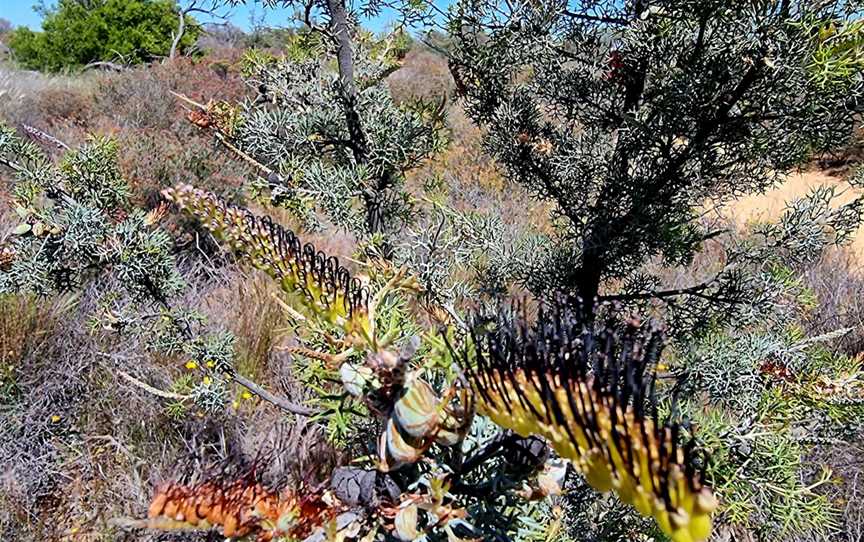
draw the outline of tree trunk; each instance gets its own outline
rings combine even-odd
[[[178,29],[176,35],[174,35],[169,55],[169,59],[175,59],[179,45],[185,32],[185,12],[181,9],[179,15],[179,20]]]
[[[327,0],[327,8],[330,16],[329,29],[337,44],[337,61],[342,89],[342,99],[351,145],[352,152],[357,163],[362,164],[366,162],[368,154],[368,144],[361,120],[356,108],[357,98],[357,90],[354,73],[353,50],[351,38],[351,31],[348,21],[348,15],[344,0]],[[381,211],[383,202],[380,187],[372,187],[363,194],[363,198],[366,209],[366,229],[371,234],[381,233],[383,224],[381,217]]]

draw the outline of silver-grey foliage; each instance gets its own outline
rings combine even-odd
[[[392,231],[409,212],[403,192],[404,175],[442,145],[442,109],[438,105],[419,102],[396,104],[383,80],[398,64],[399,44],[394,37],[377,42],[351,25],[350,30],[353,42],[351,82],[346,81],[343,66],[333,69],[333,60],[339,56],[339,44],[331,38],[334,31],[313,25],[298,37],[293,56],[275,58],[260,54],[250,54],[247,63],[246,81],[258,96],[244,104],[231,140],[239,149],[274,172],[265,179],[272,199],[300,212],[310,225],[314,225],[313,209],[322,209],[331,221],[362,236]]]

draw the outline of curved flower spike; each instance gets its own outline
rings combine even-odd
[[[708,538],[711,530],[711,514],[718,505],[712,491],[702,484],[702,475],[694,466],[695,444],[692,440],[684,446],[679,446],[680,425],[675,422],[659,423],[653,403],[654,375],[648,369],[658,359],[662,345],[661,334],[630,321],[620,333],[610,327],[598,332],[567,310],[559,309],[551,314],[541,314],[531,329],[524,322],[500,321],[496,329],[472,333],[477,363],[471,368],[466,351],[465,365],[469,380],[477,395],[478,411],[490,417],[494,422],[523,436],[536,435],[544,437],[562,457],[569,459],[595,489],[603,492],[614,490],[623,502],[633,505],[642,515],[654,517],[662,530],[676,542],[698,542]]]
[[[162,530],[189,529],[207,530],[219,527],[226,538],[249,538],[258,542],[269,542],[273,540],[303,540],[313,532],[324,527],[339,514],[339,507],[329,506],[321,494],[313,493],[302,496],[288,490],[276,492],[265,487],[252,476],[247,475],[231,481],[216,479],[189,486],[176,484],[168,484],[159,489],[151,502],[145,527]]]
[[[244,209],[227,205],[212,194],[187,185],[181,185],[163,191],[164,197],[199,219],[203,226],[231,245],[233,249],[245,255],[254,266],[266,272],[279,282],[286,292],[300,292],[304,303],[310,310],[332,323],[345,329],[346,333],[358,332],[367,339],[370,335],[369,298],[368,290],[334,257],[327,256],[308,243],[303,245],[294,233],[273,222],[269,217],[259,217]]]

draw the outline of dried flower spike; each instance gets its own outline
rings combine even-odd
[[[189,486],[174,484],[168,484],[159,489],[151,502],[148,513],[148,527],[163,530],[191,528],[205,530],[220,527],[224,537],[239,538],[247,537],[258,542],[269,542],[273,540],[303,540],[315,531],[324,527],[339,514],[339,508],[326,505],[322,495],[316,493],[300,496],[288,489],[278,492],[266,488],[250,474],[231,481],[216,479]]]
[[[474,333],[476,364],[465,363],[469,378],[477,394],[478,410],[499,425],[513,430],[522,436],[537,435],[545,437],[561,456],[571,460],[594,488],[600,491],[615,490],[623,502],[633,505],[642,515],[654,517],[663,531],[675,542],[695,542],[707,539],[711,530],[711,514],[718,505],[712,492],[702,484],[702,473],[696,470],[694,441],[679,447],[680,424],[673,422],[660,423],[653,407],[653,375],[649,368],[657,359],[662,348],[660,332],[644,330],[637,322],[629,322],[620,333],[610,327],[598,332],[567,310],[558,309],[553,313],[541,314],[534,326],[502,320],[496,329]]]
[[[273,222],[269,217],[258,217],[244,209],[227,205],[212,194],[186,185],[180,185],[162,192],[165,197],[200,220],[203,226],[230,244],[233,249],[247,256],[254,266],[266,272],[281,283],[282,288],[288,292],[300,292],[307,307],[333,324],[344,328],[347,333],[357,332],[368,338],[370,327],[368,312],[369,291],[335,258],[327,256],[308,243],[303,245],[294,233]]]

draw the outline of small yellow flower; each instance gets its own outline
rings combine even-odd
[[[203,379],[204,386],[205,385],[210,385],[212,381],[212,380],[209,376],[205,376]]]
[[[189,360],[185,365],[186,368],[192,370],[197,368],[198,366],[198,364],[193,360]]]
[[[214,368],[215,366],[215,362],[211,360],[208,360],[206,363],[206,367],[210,368]]]
[[[61,420],[61,416],[55,414],[50,417],[51,422],[53,423],[57,423]]]
[[[232,402],[232,406],[235,410],[239,409],[240,405],[240,403],[236,400]]]
[[[252,394],[247,390],[244,390],[241,395],[241,396],[244,400],[248,400],[252,398]]]

